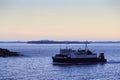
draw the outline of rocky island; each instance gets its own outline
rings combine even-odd
[[[0,57],[9,57],[20,56],[24,56],[22,55],[17,52],[12,52],[7,49],[0,48]]]

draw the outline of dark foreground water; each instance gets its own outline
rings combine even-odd
[[[14,43],[13,45],[12,43],[6,44],[0,43],[0,47],[2,48],[6,48],[12,51],[16,51],[21,53],[22,54],[26,55],[26,57],[16,57],[0,58],[0,80],[120,80],[120,44],[89,44],[88,46],[92,51],[97,53],[104,52],[108,62],[104,64],[95,64],[77,65],[53,65],[52,62],[51,56],[56,55],[54,54],[59,53],[59,49],[61,48],[70,47],[74,49],[83,48],[84,48],[84,45],[82,44],[73,44],[69,45],[63,44],[24,44],[26,43],[18,44]]]

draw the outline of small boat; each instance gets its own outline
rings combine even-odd
[[[104,53],[100,53],[99,56],[95,53],[94,53],[87,48],[87,43],[86,41],[86,45],[84,50],[78,49],[79,50],[74,50],[70,48],[62,49],[60,49],[60,53],[55,55],[55,56],[52,57],[53,63],[58,64],[66,64],[64,63],[71,64],[79,64],[94,63],[103,63],[107,62],[107,61],[104,56]]]

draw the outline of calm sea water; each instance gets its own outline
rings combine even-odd
[[[21,53],[22,54],[27,55],[24,57],[14,57],[0,58],[0,80],[120,80],[120,44],[90,44],[88,45],[89,49],[96,53],[104,52],[105,54],[106,59],[107,57],[108,62],[104,64],[99,64],[73,65],[53,65],[52,62],[51,56],[55,55],[55,54],[59,53],[59,49],[62,48],[69,47],[75,49],[82,48],[86,45],[82,44],[68,44],[70,45],[62,44],[29,44],[21,43],[23,44],[17,43],[10,43],[8,44],[4,43],[0,43],[0,48],[6,48],[12,51],[16,51]]]

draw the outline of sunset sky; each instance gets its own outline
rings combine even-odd
[[[37,40],[49,39],[52,40],[97,40],[101,41],[106,40],[116,40],[114,41],[120,40],[120,0],[0,0],[0,41],[18,41]]]

